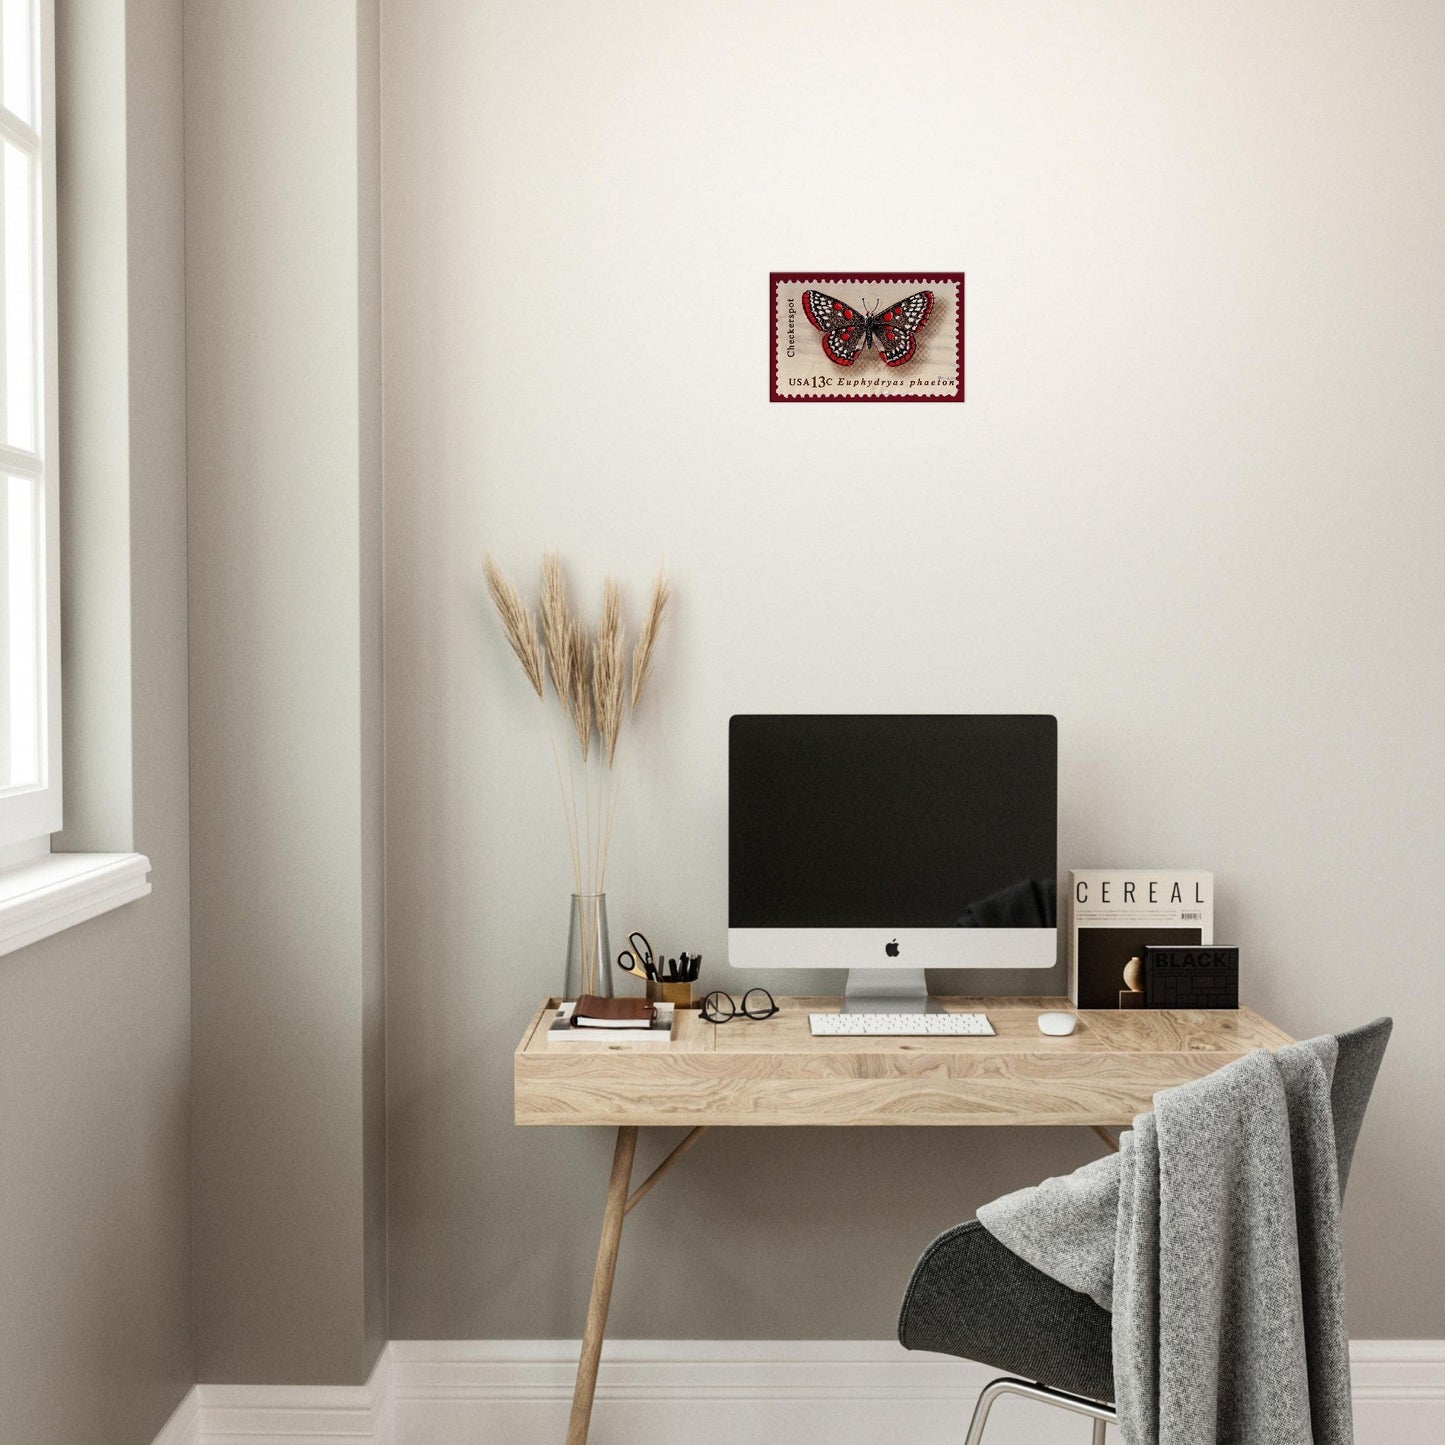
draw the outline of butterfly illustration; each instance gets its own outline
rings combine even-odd
[[[802,297],[802,306],[807,319],[822,335],[822,345],[826,354],[839,365],[851,366],[865,349],[876,346],[881,360],[889,367],[897,367],[911,360],[916,348],[916,336],[930,314],[934,303],[934,293],[926,290],[915,293],[877,312],[860,313],[845,303],[816,290],[805,290]]]

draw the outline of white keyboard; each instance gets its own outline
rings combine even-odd
[[[993,1036],[995,1031],[985,1014],[977,1013],[852,1013],[809,1013],[810,1029],[813,1036]]]

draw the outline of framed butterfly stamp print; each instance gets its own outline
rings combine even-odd
[[[946,272],[830,273],[820,272],[770,273],[770,399],[775,402],[830,401],[964,401],[964,274]]]

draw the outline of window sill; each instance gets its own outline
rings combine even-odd
[[[149,861],[144,855],[129,853],[61,853],[45,855],[0,873],[0,956],[18,949],[151,893]]]

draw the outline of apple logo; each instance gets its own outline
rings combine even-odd
[[[898,957],[900,953],[900,949],[896,938],[885,945],[885,954],[890,957]]]

